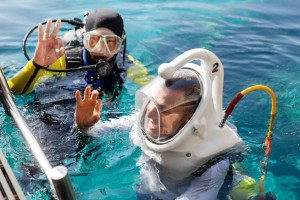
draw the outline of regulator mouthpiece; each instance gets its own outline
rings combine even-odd
[[[108,76],[108,75],[111,71],[113,67],[113,64],[109,63],[104,60],[100,59],[95,66],[95,70],[97,74],[101,77],[105,77]]]

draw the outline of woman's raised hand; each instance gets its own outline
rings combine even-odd
[[[50,18],[48,21],[47,19],[46,27],[44,33],[43,32],[42,28],[42,24],[38,24],[38,40],[33,59],[35,63],[41,66],[46,67],[52,64],[59,58],[64,54],[63,42],[59,39],[56,38],[60,27],[61,21],[60,19],[57,20],[54,28],[51,34],[50,33],[50,29],[52,24],[52,20]]]
[[[78,128],[85,129],[86,129],[92,126],[99,120],[100,116],[100,112],[102,108],[102,101],[99,99],[97,99],[99,93],[97,90],[93,90],[91,94],[91,87],[86,87],[84,93],[84,98],[82,99],[81,95],[79,90],[77,90],[75,94],[76,100],[76,109],[74,115],[75,120],[75,124]]]

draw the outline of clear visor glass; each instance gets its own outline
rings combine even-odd
[[[123,39],[112,33],[112,34],[103,35],[100,30],[95,30],[88,32],[84,33],[84,40],[83,38],[84,47],[90,52],[101,54],[101,55],[110,57],[119,52],[120,49],[122,45]]]
[[[155,102],[154,98],[150,98],[145,106],[145,111],[141,119],[141,126],[142,130],[147,137],[152,140],[157,142],[161,142],[166,141],[171,138],[178,133],[181,128],[185,126],[185,125],[189,120],[193,114],[198,104],[199,99],[190,99],[183,102],[178,103],[174,105],[161,105]]]
[[[158,76],[145,86],[136,92],[135,102],[136,104],[136,110],[139,111],[139,123],[140,133],[153,142],[153,143],[162,144],[169,142],[174,139],[176,135],[180,134],[182,129],[187,125],[197,109],[201,100],[203,89],[202,79],[197,72],[187,69],[179,69],[172,78],[165,80]]]

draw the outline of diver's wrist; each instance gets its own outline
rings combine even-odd
[[[37,64],[33,59],[32,61],[33,64],[36,68],[41,69],[45,69],[49,67],[50,66],[44,66]]]
[[[76,120],[73,125],[73,127],[74,129],[80,131],[78,132],[83,133],[87,132],[92,129],[92,126],[78,126],[78,123],[77,125]]]

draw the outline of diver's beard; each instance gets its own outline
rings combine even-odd
[[[148,126],[146,130],[148,136],[149,136],[153,139],[157,139],[162,140],[160,141],[166,140],[174,136],[179,130],[179,128],[175,128],[175,130],[170,130],[166,129],[163,127],[154,126],[153,124],[148,124]]]

